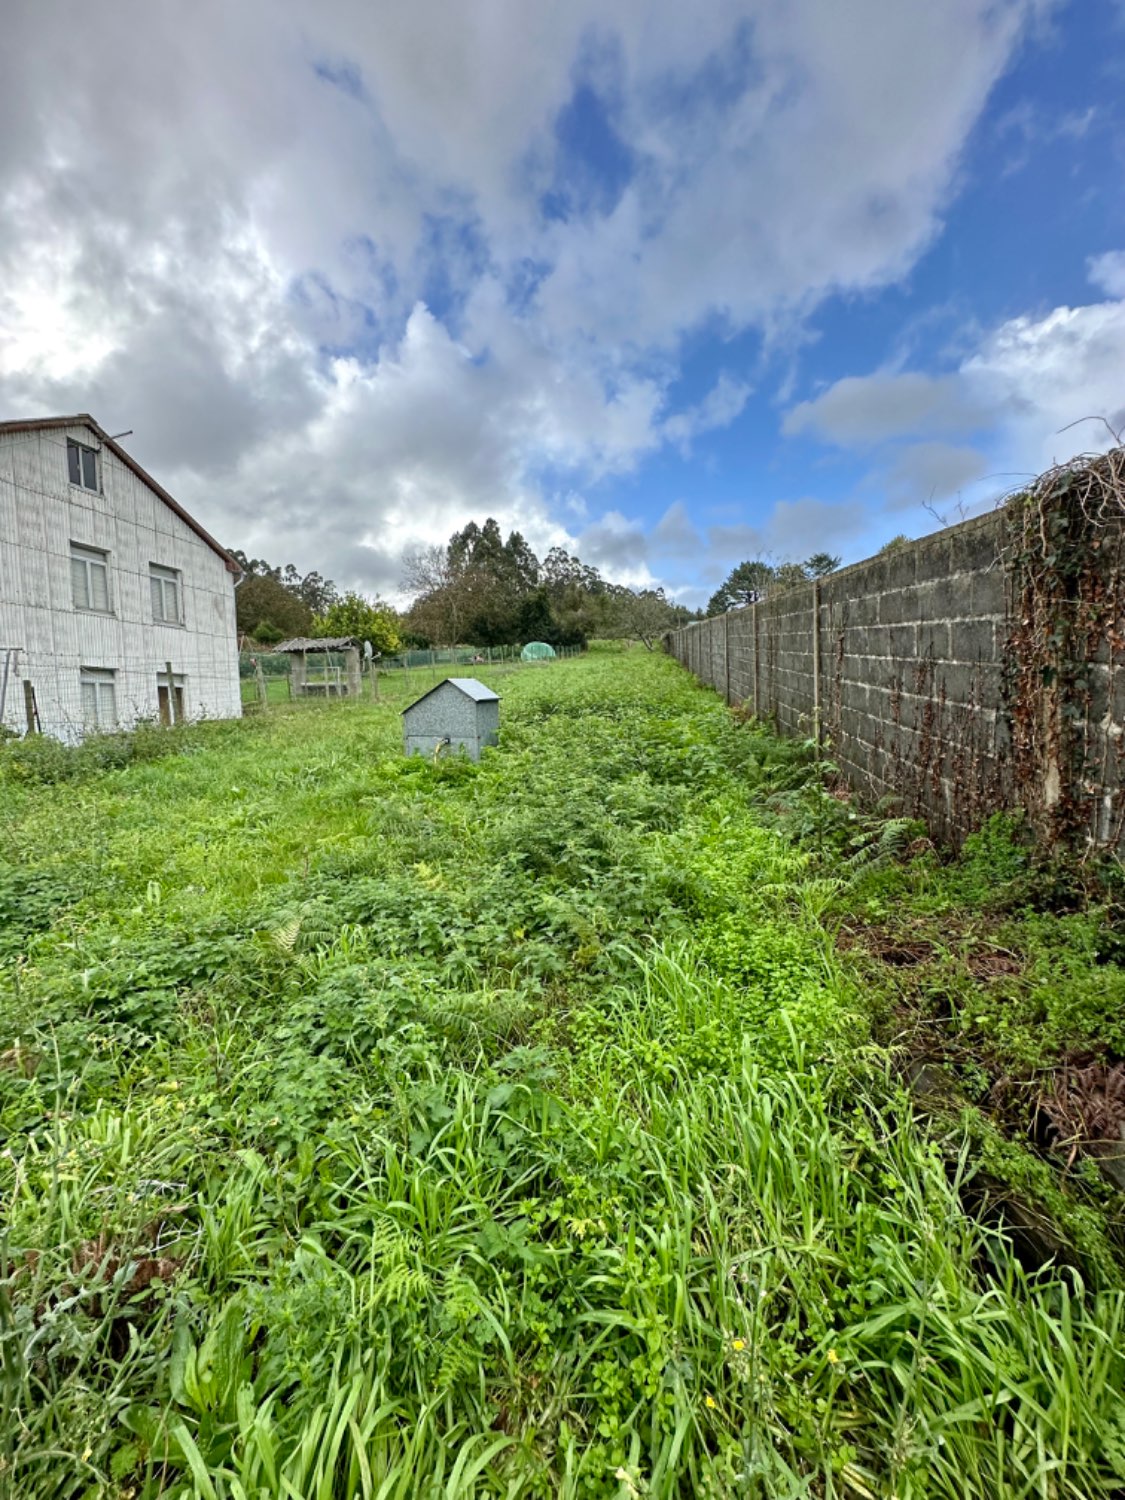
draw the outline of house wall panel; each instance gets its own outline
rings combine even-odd
[[[23,728],[23,677],[33,681],[43,729],[71,740],[82,734],[79,672],[84,665],[114,669],[119,722],[126,726],[157,715],[157,681],[168,660],[183,678],[189,713],[228,718],[241,714],[233,578],[221,558],[132,471],[82,427],[33,433],[0,434],[0,648],[19,647],[14,688],[10,687],[2,721],[11,728]],[[75,610],[72,600],[69,553],[72,540],[110,553],[112,615]],[[158,561],[181,571],[186,627],[157,624],[152,617],[149,565]],[[66,451],[67,436],[99,449],[101,492],[87,491],[69,484]]]

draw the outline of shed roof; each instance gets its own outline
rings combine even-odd
[[[452,686],[469,698],[477,702],[500,701],[498,695],[477,679],[450,677],[437,684],[401,712],[408,712],[443,687]]]
[[[213,537],[87,413],[80,413],[72,416],[4,421],[0,423],[0,434],[52,430],[84,425],[139,478],[210,547],[222,558],[229,571],[237,577],[242,574],[242,569],[227,550]]]
[[[278,653],[295,653],[309,651],[337,651],[361,645],[356,638],[349,636],[334,638],[293,638],[276,644],[272,649]]]

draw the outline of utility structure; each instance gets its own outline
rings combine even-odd
[[[407,755],[422,754],[434,757],[462,754],[477,762],[484,747],[498,745],[500,697],[477,679],[470,678],[446,678],[403,711],[404,747]]]

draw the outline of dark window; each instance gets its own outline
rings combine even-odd
[[[71,483],[93,491],[98,490],[97,473],[97,455],[95,450],[71,440],[67,442],[69,479]]]

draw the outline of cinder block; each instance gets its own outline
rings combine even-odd
[[[949,657],[954,661],[975,663],[976,662],[996,662],[996,635],[994,623],[991,618],[954,621],[950,628],[950,644]]]

